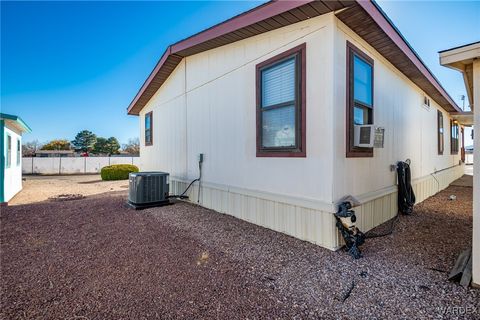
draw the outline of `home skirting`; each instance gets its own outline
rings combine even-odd
[[[202,183],[199,204],[205,207],[221,213],[229,214],[237,218],[313,243],[331,250],[335,250],[341,247],[343,242],[336,228],[333,213],[335,209],[335,205],[312,200],[273,194],[257,191],[207,183]],[[357,215],[358,227],[365,232],[393,218],[397,212],[397,186],[393,186],[357,197],[363,204],[354,208]],[[449,184],[463,175],[464,169],[462,164],[412,181],[418,203],[446,188]],[[171,194],[180,194],[187,186],[189,182],[172,176],[170,184]],[[190,201],[197,204],[198,184],[194,184],[189,192]]]

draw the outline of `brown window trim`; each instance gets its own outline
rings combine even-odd
[[[144,128],[144,136],[145,146],[149,146],[153,145],[153,111],[151,111],[145,114],[145,120],[149,115],[150,119],[150,142],[147,143],[146,138],[146,128]]]
[[[438,151],[438,155],[443,155],[444,149],[444,144],[445,138],[444,131],[444,124],[443,113],[439,110],[437,110],[437,133]],[[442,129],[442,132],[439,130]]]
[[[459,151],[459,128],[458,123],[455,123],[454,120],[450,120],[450,143],[451,155],[457,155]],[[452,130],[454,126],[455,128],[456,126],[456,138],[454,138]],[[454,142],[455,140],[455,144]]]
[[[306,43],[304,43],[256,65],[256,157],[306,157]],[[261,96],[262,92],[261,83],[261,71],[266,67],[274,64],[292,56],[296,56],[300,59],[300,63],[297,67],[297,79],[300,83],[297,93],[299,97],[296,107],[296,139],[297,147],[288,149],[286,148],[279,148],[275,149],[262,147],[262,125]]]
[[[353,146],[354,137],[353,122],[354,117],[353,114],[354,110],[353,87],[353,70],[354,54],[356,54],[366,62],[372,66],[372,117],[371,121],[374,122],[374,60],[363,52],[349,41],[347,41],[346,44],[346,158],[357,157],[374,157],[373,148],[361,148]]]

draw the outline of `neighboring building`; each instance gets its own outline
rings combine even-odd
[[[477,102],[480,101],[480,42],[477,42],[446,50],[440,52],[440,64],[442,65],[462,72],[468,96],[473,114],[469,112],[470,123],[476,127],[474,131],[474,144],[473,149],[474,159],[480,159],[480,130],[478,130],[480,123],[480,112]],[[480,165],[474,162],[473,183],[473,226],[472,249],[472,281],[475,286],[480,287],[480,191]]]
[[[0,113],[0,139],[2,152],[1,156],[0,185],[0,204],[6,203],[16,194],[22,189],[22,134],[26,132],[31,132],[31,130],[25,122],[20,117],[8,114]]]
[[[74,157],[75,155],[75,151],[73,150],[39,150],[35,152],[35,157]]]
[[[198,154],[205,154],[200,202],[203,206],[336,250],[342,243],[335,226],[334,214],[338,200],[347,195],[354,195],[362,204],[356,208],[360,230],[367,231],[395,216],[397,212],[397,193],[395,165],[398,161],[411,160],[413,184],[419,202],[436,193],[463,174],[461,159],[461,124],[449,114],[461,111],[391,22],[375,3],[367,1],[281,1],[267,3],[168,47],[166,51],[128,108],[128,114],[139,116],[141,135],[141,170],[159,170],[171,173],[171,192],[181,192],[190,181],[198,177]],[[383,148],[358,147],[355,142],[357,125],[374,125],[384,129]],[[197,201],[197,184],[190,194],[192,201]]]
[[[118,152],[120,153],[113,156],[122,157],[138,157],[139,155],[139,153],[132,153],[125,151],[121,150]]]

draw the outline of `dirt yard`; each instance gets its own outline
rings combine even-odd
[[[480,291],[464,288],[447,280],[448,273],[459,253],[471,243],[472,213],[472,188],[454,186],[418,205],[413,216],[400,216],[392,234],[382,238],[370,239],[361,247],[365,257],[355,261],[343,251],[333,252],[273,231],[187,203],[138,211],[128,208],[125,203],[126,191],[90,196],[81,200],[10,206],[1,210],[1,319],[279,319],[410,319],[443,318],[480,319]],[[452,193],[458,197],[454,202],[447,199]]]
[[[100,175],[76,175],[54,176],[28,176],[24,176],[23,186],[23,190],[10,201],[9,205],[27,204],[47,200],[48,198],[57,196],[61,194],[81,194],[85,196],[128,189],[128,180],[116,181],[102,181]]]

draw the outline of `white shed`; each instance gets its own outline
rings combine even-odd
[[[18,116],[8,114],[0,113],[0,137],[2,154],[1,159],[0,182],[0,204],[8,203],[8,201],[22,189],[22,134],[26,132],[31,132],[31,130],[25,122]]]

